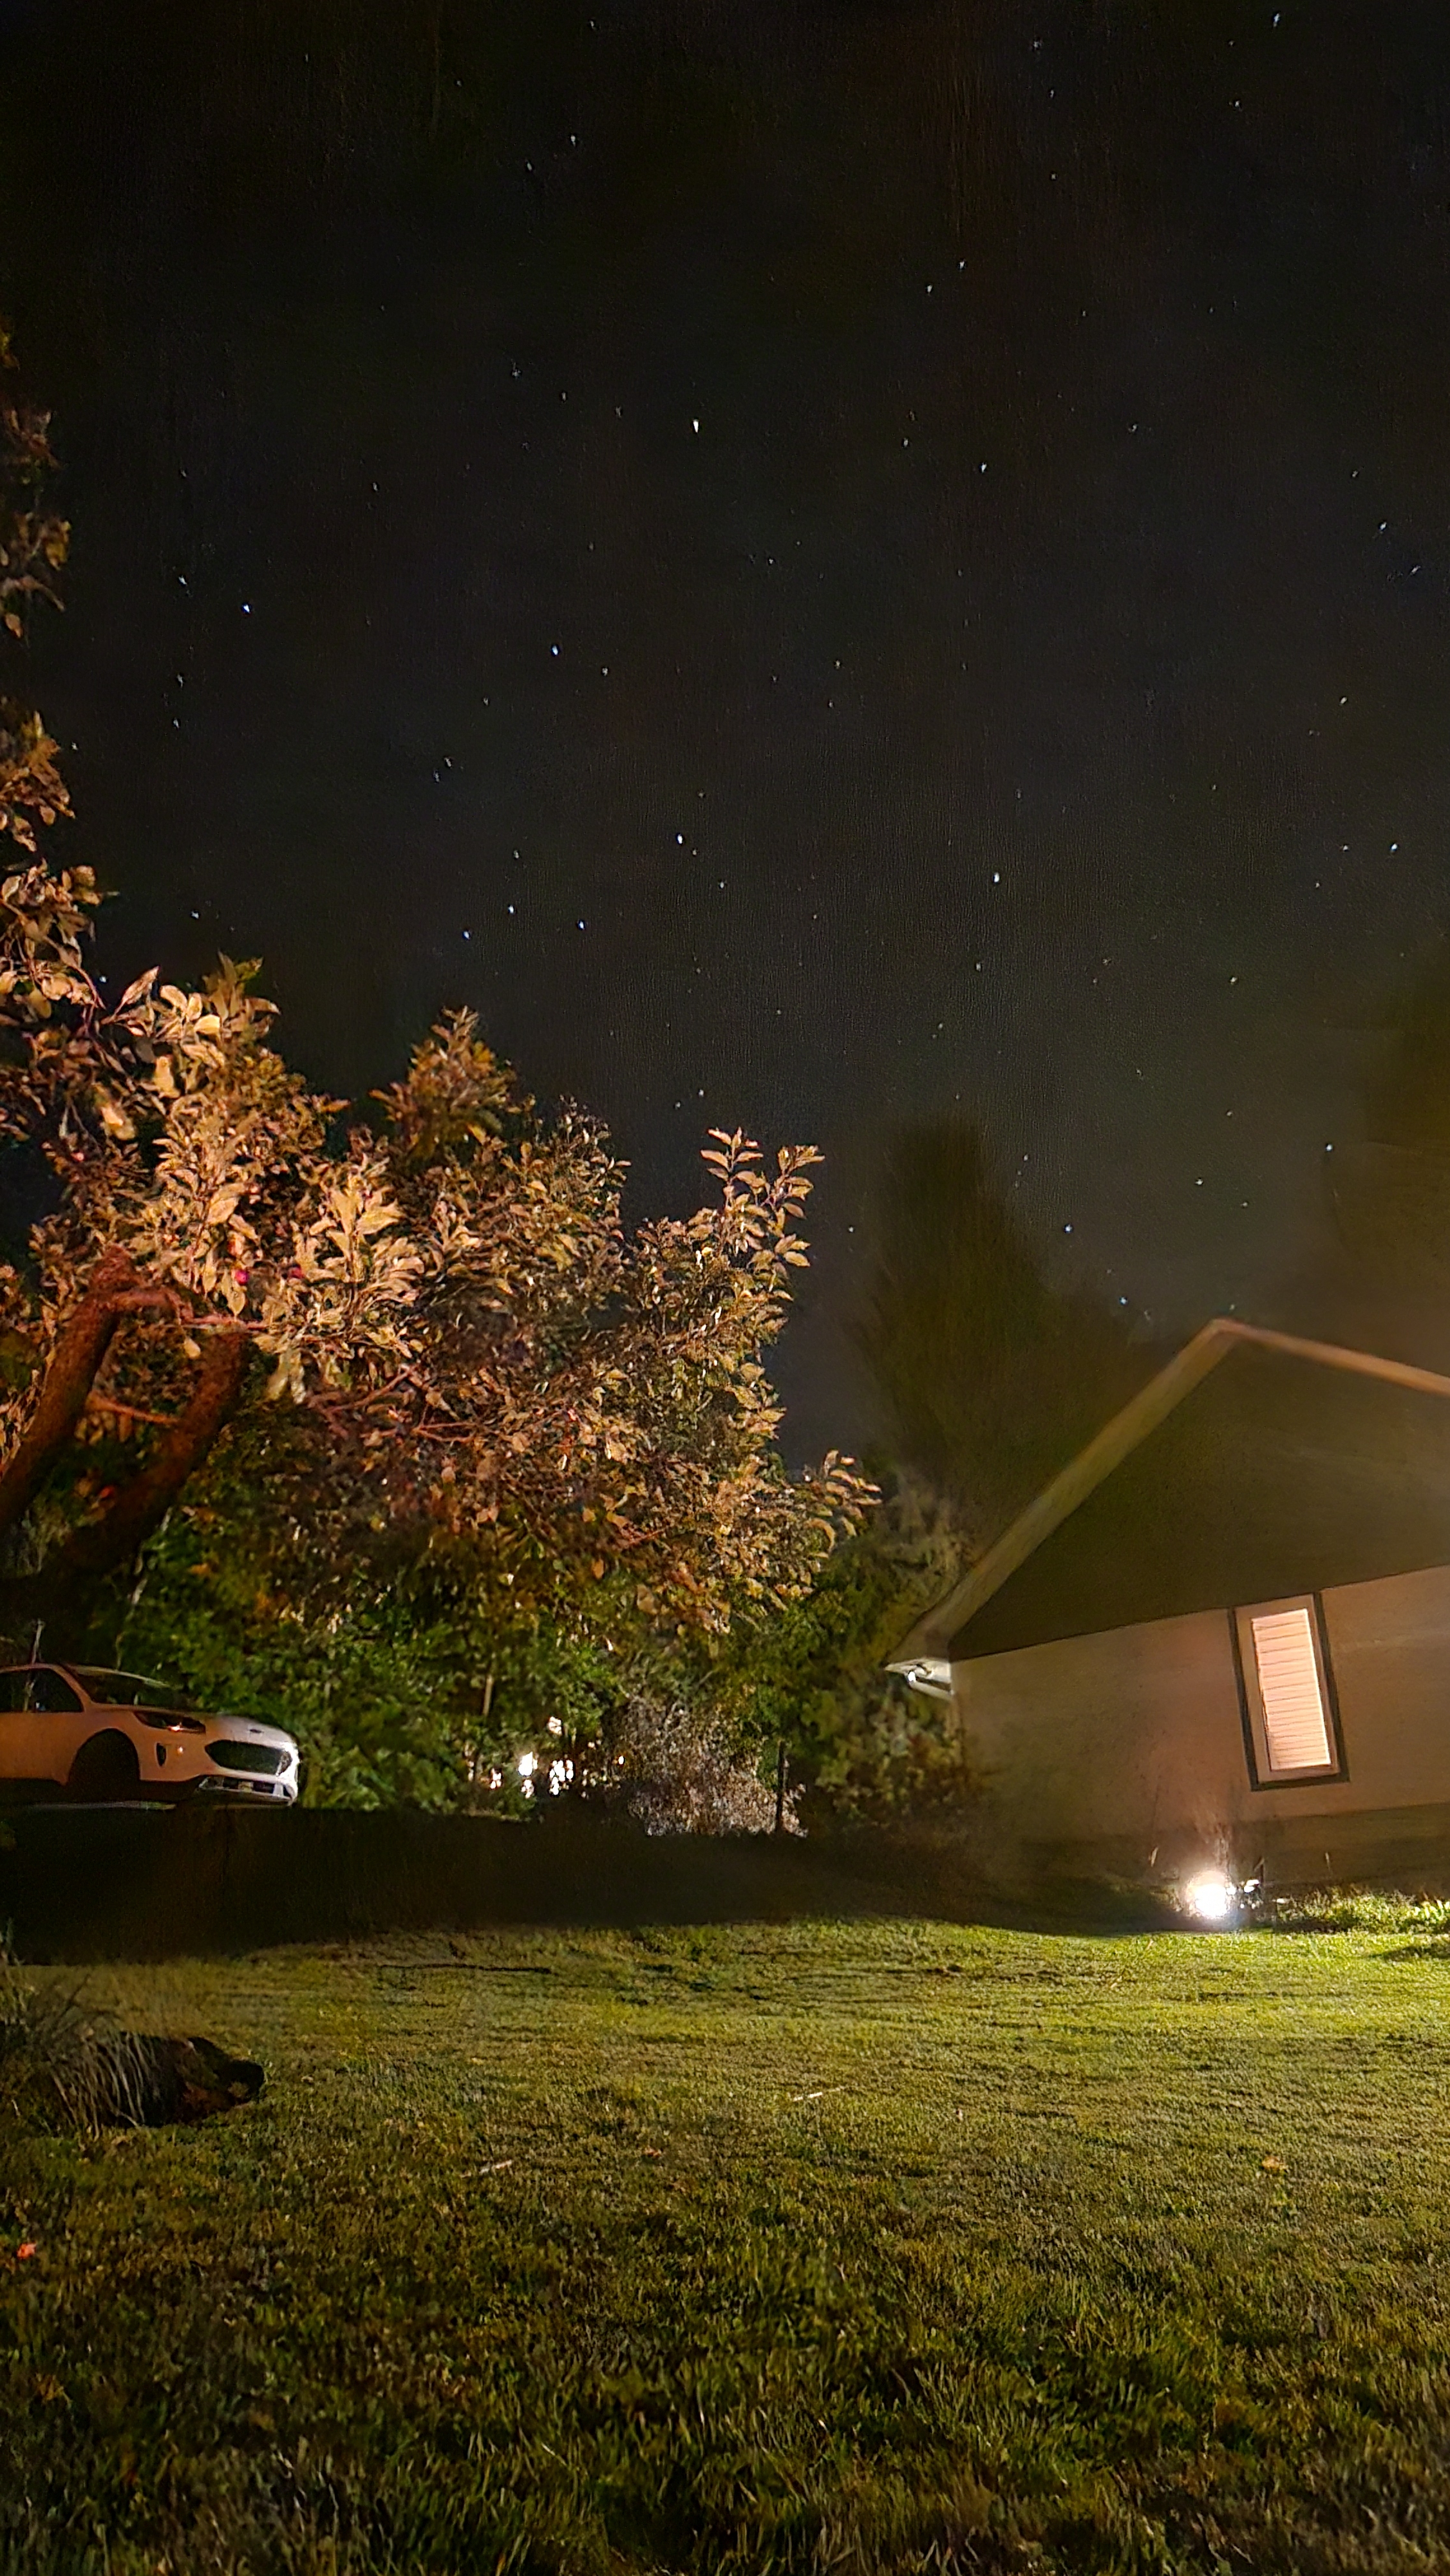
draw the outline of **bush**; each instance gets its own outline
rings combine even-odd
[[[1450,1898],[1429,1894],[1394,1893],[1352,1886],[1301,1887],[1288,1894],[1262,1893],[1255,1898],[1247,1919],[1269,1929],[1288,1933],[1343,1932],[1444,1934],[1450,1931]]]
[[[653,1834],[767,1832],[775,1824],[775,1797],[720,1717],[678,1700],[671,1703],[636,1693],[625,1702],[612,1731],[621,1746],[613,1755],[620,1774],[599,1800],[608,1810]],[[789,1809],[782,1819],[791,1830],[799,1830]]]
[[[140,2042],[88,2002],[82,1988],[53,1979],[30,1980],[7,1952],[0,1952],[0,2130],[92,2130],[110,2124],[133,2124],[140,2118],[144,2055]]]

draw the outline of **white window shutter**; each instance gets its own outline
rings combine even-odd
[[[1335,1759],[1308,1606],[1254,1614],[1251,1623],[1258,1683],[1270,1766],[1274,1776],[1333,1768]]]

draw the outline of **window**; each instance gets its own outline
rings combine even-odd
[[[1238,1609],[1232,1619],[1251,1778],[1257,1787],[1343,1778],[1345,1769],[1321,1606],[1315,1594]]]
[[[28,1667],[0,1671],[0,1714],[12,1714],[24,1711],[27,1705]]]
[[[76,1714],[81,1712],[83,1703],[77,1691],[62,1675],[51,1668],[37,1667],[30,1674],[29,1705],[32,1712],[48,1714]]]
[[[169,1686],[145,1677],[109,1669],[79,1665],[74,1668],[92,1703],[106,1705],[167,1710],[184,1708],[187,1704],[183,1694]]]

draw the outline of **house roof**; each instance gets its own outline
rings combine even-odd
[[[900,1645],[892,1669],[977,1656],[1146,1620],[1365,1580],[1450,1558],[1450,1377],[1365,1353],[1219,1318],[1206,1325],[1059,1474]]]

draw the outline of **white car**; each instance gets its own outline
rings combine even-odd
[[[146,1677],[83,1665],[37,1662],[0,1670],[0,1795],[34,1801],[60,1792],[79,1802],[158,1801],[177,1803],[201,1796],[290,1805],[297,1798],[299,1753],[295,1740],[282,1729],[238,1715],[198,1713],[181,1692]]]

